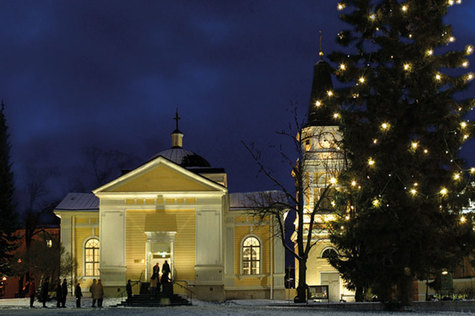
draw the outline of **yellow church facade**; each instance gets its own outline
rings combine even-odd
[[[116,297],[124,294],[126,282],[130,279],[133,283],[133,293],[138,294],[142,285],[150,281],[153,267],[158,262],[160,269],[165,261],[169,263],[175,292],[201,299],[221,301],[227,299],[250,298],[284,298],[284,249],[278,236],[274,234],[274,220],[268,217],[264,222],[253,217],[247,208],[242,205],[246,194],[240,193],[229,194],[227,187],[227,176],[223,169],[213,168],[201,157],[182,148],[183,135],[177,128],[172,135],[172,148],[160,153],[149,161],[90,193],[69,193],[55,209],[55,213],[61,220],[61,242],[66,252],[72,255],[78,266],[69,278],[80,283],[84,293],[88,293],[88,289],[93,279],[102,279],[106,296]]]

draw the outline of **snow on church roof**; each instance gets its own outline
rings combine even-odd
[[[56,206],[55,210],[73,210],[94,211],[99,210],[99,200],[94,194],[90,193],[68,193],[66,197]]]

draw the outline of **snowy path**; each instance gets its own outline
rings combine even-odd
[[[104,300],[104,309],[90,308],[91,300],[87,298],[83,299],[82,305],[82,309],[76,309],[74,300],[68,297],[67,308],[56,308],[55,302],[50,302],[47,304],[48,308],[42,308],[40,302],[35,302],[35,309],[29,309],[29,298],[25,299],[0,299],[0,315],[97,315],[159,315],[178,316],[201,315],[205,316],[230,315],[261,315],[284,316],[293,315],[304,316],[309,315],[328,316],[353,316],[373,314],[382,315],[412,316],[421,315],[474,315],[465,313],[447,312],[421,313],[378,313],[332,311],[322,307],[302,307],[270,306],[276,301],[264,300],[247,300],[233,301],[219,304],[193,300],[193,306],[164,307],[154,308],[147,308],[111,307],[120,302],[120,299],[108,299]],[[284,301],[279,303],[288,303]]]

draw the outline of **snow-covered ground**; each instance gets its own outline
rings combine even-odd
[[[238,300],[228,301],[224,303],[215,303],[193,300],[193,306],[160,307],[148,308],[126,307],[113,307],[123,299],[105,299],[102,309],[91,307],[91,298],[83,298],[81,310],[76,308],[74,299],[68,298],[65,308],[56,308],[56,301],[47,302],[47,308],[41,308],[42,304],[35,301],[35,308],[29,309],[29,298],[22,299],[0,299],[0,315],[87,315],[91,314],[112,315],[126,315],[130,314],[139,315],[167,315],[172,316],[179,315],[202,315],[206,316],[227,315],[270,315],[274,316],[305,315],[313,315],[318,314],[318,316],[334,315],[339,316],[367,315],[369,312],[359,312],[337,311],[328,310],[326,307],[314,305],[311,307],[295,307],[295,305],[287,301],[255,300]],[[406,315],[469,315],[462,313],[450,312],[418,313],[376,313],[379,315],[395,315],[399,316]]]

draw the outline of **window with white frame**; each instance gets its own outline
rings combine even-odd
[[[255,237],[250,236],[250,237],[245,238],[242,244],[242,267],[243,275],[255,275],[260,274],[260,264],[261,246],[259,240]]]
[[[90,238],[85,244],[85,254],[84,258],[85,276],[99,276],[99,262],[100,257],[99,248],[100,244],[98,238]]]

